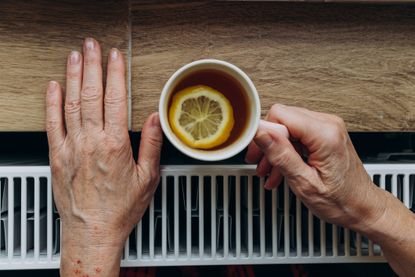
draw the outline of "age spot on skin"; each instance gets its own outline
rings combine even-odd
[[[99,235],[100,233],[99,228],[96,226],[93,227],[94,231],[94,234]]]
[[[82,272],[78,269],[74,269],[74,274],[78,275],[79,274]]]

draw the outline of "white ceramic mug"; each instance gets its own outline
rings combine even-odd
[[[237,154],[247,147],[252,140],[258,128],[260,118],[261,110],[259,97],[256,89],[250,78],[240,69],[234,65],[224,61],[212,59],[203,59],[185,65],[179,69],[169,78],[162,91],[159,103],[159,113],[161,125],[164,133],[170,142],[179,150],[183,153],[195,159],[206,161],[217,161],[229,158]],[[206,70],[212,70],[219,71],[226,75],[230,76],[240,84],[250,105],[250,111],[246,126],[247,126],[241,134],[235,141],[223,148],[212,150],[195,149],[188,146],[175,135],[169,123],[168,115],[169,101],[174,90],[178,83],[190,74]]]

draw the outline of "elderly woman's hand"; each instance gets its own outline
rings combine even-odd
[[[246,157],[248,162],[259,162],[257,170],[258,174],[263,176],[269,174],[269,178],[265,185],[268,188],[273,188],[279,184],[283,175],[293,191],[315,214],[328,221],[352,228],[356,225],[370,224],[381,216],[385,207],[383,200],[372,196],[380,190],[371,181],[354,149],[342,120],[336,116],[315,112],[300,108],[281,105],[274,105],[267,115],[267,120],[276,123],[286,126],[290,135],[290,141],[284,133],[274,131],[266,124],[262,123],[255,138],[255,144],[251,145]],[[302,155],[306,155],[307,161],[303,161]]]
[[[415,217],[403,204],[390,194],[374,185],[365,170],[350,140],[343,120],[336,116],[315,112],[300,108],[281,105],[274,105],[268,114],[266,120],[286,126],[288,131],[280,126],[276,128],[266,123],[262,122],[254,140],[248,150],[246,161],[252,163],[258,163],[257,173],[262,176],[270,174],[265,187],[271,189],[275,187],[280,183],[283,176],[292,190],[304,203],[311,211],[324,220],[350,228],[363,234],[380,244],[386,257],[396,271],[401,275],[412,276],[415,271]]]
[[[128,131],[127,104],[127,94],[125,84],[125,66],[122,54],[116,49],[111,49],[108,59],[108,66],[105,90],[103,86],[101,52],[100,45],[93,39],[85,39],[83,54],[74,51],[69,55],[67,65],[66,96],[64,101],[64,91],[57,82],[50,82],[46,96],[47,118],[46,126],[49,143],[54,197],[62,222],[61,275],[93,276],[98,273],[105,275],[118,275],[122,247],[133,227],[141,218],[146,209],[159,181],[159,161],[162,138],[158,115],[154,114],[149,117],[143,128],[138,163],[134,162]]]

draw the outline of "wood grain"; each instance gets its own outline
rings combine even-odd
[[[0,131],[39,131],[44,130],[44,94],[48,80],[64,81],[66,55],[73,49],[81,50],[83,39],[88,36],[96,37],[101,44],[106,54],[110,47],[118,47],[125,53],[127,53],[129,35],[128,30],[128,4],[127,0],[84,1],[80,0],[60,1],[52,1],[48,0],[36,1],[9,0],[0,2]]]
[[[139,130],[147,116],[157,109],[159,94],[165,82],[174,71],[186,63],[203,58],[216,58],[226,60],[239,66],[251,76],[260,94],[264,115],[274,102],[305,107],[319,111],[338,114],[344,118],[350,131],[415,131],[415,6],[397,5],[364,5],[288,3],[266,2],[186,2],[155,4],[132,1],[132,86],[133,130]]]

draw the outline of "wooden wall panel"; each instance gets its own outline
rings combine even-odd
[[[415,6],[352,5],[263,2],[183,2],[160,4],[143,3],[139,1],[133,1],[132,10],[132,109],[133,130],[140,130],[146,116],[157,109],[159,93],[169,77],[177,68],[191,61],[203,58],[216,58],[226,60],[239,66],[251,76],[260,94],[264,114],[274,102],[301,106],[320,111],[338,114],[344,118],[350,131],[415,131]]]
[[[129,0],[120,1],[108,0],[99,2],[74,0],[53,2],[48,0],[35,1],[7,0],[0,3],[0,131],[44,131],[44,93],[47,82],[52,79],[63,81],[64,77],[66,54],[73,49],[80,49],[84,36],[94,36],[103,44],[105,53],[112,46],[121,48],[128,55],[129,31],[132,32],[132,116],[133,130],[140,130],[145,119],[151,112],[156,110],[160,91],[168,77],[181,65],[200,58],[215,58],[227,60],[241,67],[251,76],[261,95],[264,114],[274,102],[301,106],[321,111],[339,114],[346,120],[350,131],[415,131],[415,6],[405,5],[371,5],[262,2],[221,2],[157,1],[131,1],[132,29],[129,30]]]
[[[37,1],[8,0],[0,2],[0,131],[39,131],[44,130],[44,96],[46,87],[49,80],[56,80],[63,82],[67,55],[73,49],[81,50],[83,39],[88,36],[93,36],[101,42],[105,53],[112,47],[118,47],[126,54],[128,47],[128,4],[127,0],[84,1],[80,0],[60,1],[51,1],[45,0]]]

